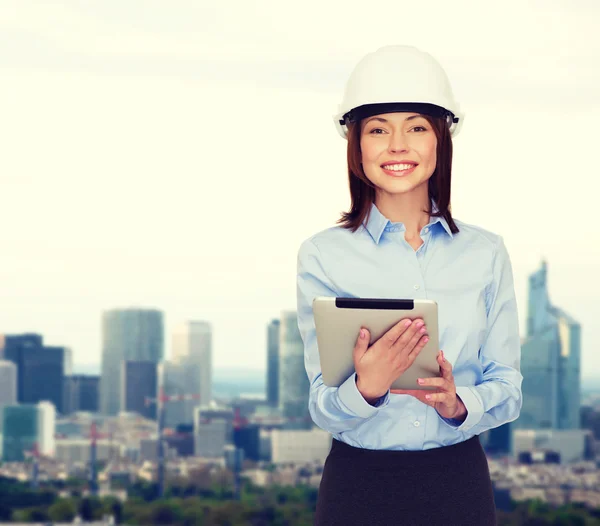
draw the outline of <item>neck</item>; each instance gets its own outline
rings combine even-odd
[[[430,200],[427,185],[425,184],[416,188],[411,192],[404,194],[392,194],[380,192],[377,193],[375,204],[381,213],[392,222],[400,222],[404,224],[406,231],[406,237],[411,238],[415,236],[419,236],[422,228],[429,223],[430,219],[429,214],[422,211],[430,208]]]

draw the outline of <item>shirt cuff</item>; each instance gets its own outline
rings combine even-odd
[[[443,421],[453,428],[459,431],[467,431],[479,423],[484,414],[482,402],[477,394],[470,387],[464,386],[456,386],[456,393],[462,401],[467,411],[467,415],[464,421],[460,421],[456,419],[449,419],[441,417]]]
[[[352,373],[349,378],[340,385],[338,389],[338,395],[340,402],[346,406],[350,411],[359,416],[364,418],[368,418],[376,414],[382,406],[383,407],[389,403],[389,390],[384,396],[380,398],[374,406],[370,405],[363,397],[357,387],[355,377],[355,373]]]

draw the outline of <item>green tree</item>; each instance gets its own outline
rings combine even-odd
[[[12,520],[18,522],[45,522],[49,520],[49,516],[46,510],[42,508],[26,508],[28,509],[15,510],[13,513]]]
[[[174,504],[169,502],[160,502],[154,505],[150,514],[151,522],[154,525],[169,525],[178,523],[181,520],[182,514],[181,508]]]
[[[58,499],[48,510],[48,515],[51,520],[58,522],[71,522],[74,518],[76,514],[76,507],[71,499]]]

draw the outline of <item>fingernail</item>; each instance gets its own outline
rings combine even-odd
[[[424,337],[423,340],[426,344],[429,340],[429,337]]]
[[[441,354],[443,361],[446,361],[445,358],[443,350],[442,349]]]
[[[428,394],[424,397],[428,400],[429,400],[431,399],[431,395]]]
[[[419,378],[418,381],[419,384],[423,384],[424,380],[421,378]]]
[[[364,339],[366,335],[366,331],[363,329],[361,329],[360,332],[360,338],[363,339]]]

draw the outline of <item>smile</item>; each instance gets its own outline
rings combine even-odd
[[[418,165],[408,164],[397,164],[395,165],[388,165],[381,168],[386,172],[393,175],[406,175],[413,172]]]

